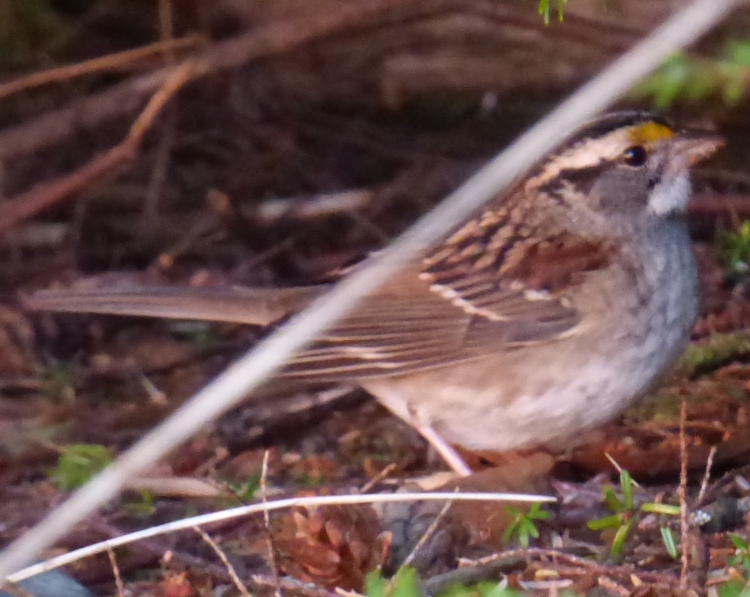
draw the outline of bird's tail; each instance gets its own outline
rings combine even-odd
[[[23,306],[32,311],[42,311],[109,314],[118,315],[229,322],[264,326],[269,325],[299,310],[325,291],[326,287],[295,287],[283,289],[258,289],[237,287],[221,288],[199,288],[155,286],[142,286],[129,289],[93,289],[47,290],[20,297]]]

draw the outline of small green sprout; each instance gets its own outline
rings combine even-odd
[[[112,454],[106,447],[96,444],[71,444],[63,447],[57,465],[51,473],[52,478],[60,490],[67,491],[79,488],[107,466],[112,460]]]
[[[732,580],[720,585],[718,592],[719,597],[750,597],[750,589],[745,581],[737,580]]]
[[[245,483],[228,483],[227,485],[237,499],[244,504],[248,504],[254,501],[256,493],[260,487],[261,473],[259,471],[251,476]]]
[[[590,521],[587,526],[590,530],[599,531],[610,529],[616,529],[610,550],[611,557],[617,558],[621,553],[626,541],[637,522],[641,513],[646,513],[671,516],[680,516],[680,507],[671,505],[658,503],[646,503],[637,508],[634,504],[633,490],[635,485],[630,474],[627,470],[622,470],[620,474],[620,486],[622,497],[619,497],[611,487],[605,488],[603,492],[603,501],[614,514],[602,518]],[[675,540],[671,530],[666,526],[662,526],[660,530],[665,547],[672,558],[679,556]]]
[[[515,539],[524,548],[529,546],[532,537],[535,539],[539,537],[539,531],[536,525],[537,521],[549,519],[549,512],[541,509],[541,503],[533,503],[528,511],[524,511],[518,508],[512,507],[505,507],[504,511],[512,517],[503,535],[503,542],[508,543]]]
[[[543,18],[546,25],[550,24],[550,20],[552,9],[551,5],[553,0],[540,0],[538,8],[538,12]],[[558,19],[561,23],[563,19],[564,8],[568,1],[569,0],[556,0],[556,6]]]
[[[366,597],[424,597],[419,585],[419,579],[414,569],[410,567],[404,567],[397,572],[395,576],[390,579],[384,578],[380,570],[371,571],[365,578],[365,585],[363,593]],[[521,593],[516,590],[509,588],[502,582],[480,582],[466,585],[456,584],[438,594],[437,597],[520,597]]]
[[[669,555],[672,559],[677,559],[679,555],[677,544],[671,529],[667,526],[661,526],[660,530],[663,542],[667,551]]]
[[[719,597],[750,597],[750,542],[744,537],[737,535],[731,535],[730,539],[735,549],[735,553],[727,562],[727,568],[733,568],[740,572],[743,578],[739,579],[736,578],[722,584],[718,590]]]
[[[750,271],[750,221],[746,220],[740,225],[738,230],[734,232],[728,231],[720,232],[717,236],[717,241],[730,273],[737,275],[747,275]]]
[[[132,500],[129,500],[124,504],[124,508],[134,516],[151,516],[155,511],[155,507],[156,495],[151,491],[142,489],[137,491],[138,497]]]
[[[384,578],[380,570],[375,570],[367,574],[365,581],[364,592],[365,597],[423,597],[419,585],[419,579],[415,569],[407,566],[402,568],[390,579]]]
[[[735,548],[735,553],[727,562],[727,566],[740,570],[746,576],[750,575],[750,542],[744,537],[737,535],[731,535],[730,540]]]

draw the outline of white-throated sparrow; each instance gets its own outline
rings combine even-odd
[[[689,167],[713,153],[721,143],[715,135],[675,129],[668,121],[647,112],[621,112],[605,115],[582,128],[471,219],[367,299],[284,368],[282,375],[315,380],[354,379],[396,414],[417,428],[459,470],[462,464],[440,438],[469,449],[499,451],[529,447],[562,439],[613,417],[643,394],[683,350],[698,310],[697,276],[684,216],[690,194]],[[204,319],[268,325],[303,307],[327,287],[281,289],[208,289],[136,288],[131,291],[44,291],[24,299],[30,309]]]

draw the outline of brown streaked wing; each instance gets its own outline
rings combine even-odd
[[[414,280],[422,288],[411,296],[380,294],[365,298],[351,314],[325,333],[308,349],[295,357],[283,371],[284,376],[323,379],[334,379],[394,374],[432,367],[459,359],[472,318],[443,299],[431,293],[415,276]]]
[[[520,210],[498,208],[486,212],[448,239],[443,247],[427,256],[421,276],[433,291],[467,312],[492,321],[511,323],[517,321],[535,322],[575,322],[577,315],[566,299],[590,272],[607,268],[611,262],[614,249],[612,243],[593,238],[583,238],[561,228],[542,221],[533,222],[534,215]]]
[[[411,280],[396,280],[376,295],[365,299],[351,315],[335,326],[307,350],[296,357],[284,371],[288,376],[321,378],[360,377],[400,374],[473,359],[496,353],[503,349],[538,342],[552,341],[572,328],[580,321],[580,315],[565,299],[565,295],[584,281],[588,273],[606,267],[611,257],[608,246],[558,233],[541,240],[517,239],[513,245],[497,252],[495,261],[484,260],[480,268],[472,267],[478,260],[456,259],[444,251],[440,260],[427,260],[424,272],[410,270]]]

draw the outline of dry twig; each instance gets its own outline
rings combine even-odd
[[[681,406],[680,417],[679,439],[680,441],[680,480],[678,490],[678,495],[680,507],[680,528],[682,548],[681,561],[680,590],[686,591],[688,587],[688,571],[690,556],[690,545],[688,512],[687,499],[687,481],[688,465],[687,442],[685,429],[686,415],[686,404],[683,399]]]
[[[700,505],[705,496],[710,478],[714,459],[717,451],[716,445],[712,446],[707,459],[706,466],[703,479],[702,480],[699,492],[695,504]]]
[[[24,91],[50,84],[70,80],[95,73],[117,71],[140,62],[155,55],[163,53],[174,53],[194,48],[203,42],[202,38],[195,36],[188,36],[183,38],[165,40],[130,50],[108,55],[78,63],[63,66],[34,73],[0,84],[0,99]]]
[[[362,209],[370,203],[375,195],[374,191],[366,189],[352,189],[338,192],[318,195],[311,197],[287,198],[266,200],[256,205],[244,206],[239,209],[245,216],[265,225],[272,224],[284,219],[297,219],[301,220],[328,216],[338,214],[351,212]]]
[[[443,592],[456,585],[469,585],[484,581],[493,580],[500,575],[524,569],[527,561],[521,557],[513,557],[494,561],[483,565],[467,566],[460,567],[445,573],[437,575],[425,580],[422,584],[423,591],[427,595],[436,595]]]
[[[133,124],[126,138],[119,144],[72,173],[55,180],[39,184],[28,191],[7,200],[0,207],[0,234],[15,227],[20,223],[82,190],[120,166],[132,161],[135,157],[145,134],[170,98],[193,77],[196,64],[188,60],[175,69],[172,75],[152,98],[146,107]]]
[[[520,557],[528,559],[529,557],[546,558],[557,561],[564,561],[578,568],[581,574],[585,573],[597,576],[604,576],[629,582],[633,574],[637,572],[639,578],[647,583],[672,588],[676,588],[675,576],[655,571],[637,570],[631,565],[626,564],[612,565],[607,565],[559,550],[546,548],[531,548],[525,548],[505,551],[475,560],[464,561],[468,565],[483,565],[498,560],[507,560]],[[575,569],[567,568],[566,572],[575,573]]]
[[[267,542],[269,563],[273,577],[276,581],[274,592],[275,597],[282,597],[280,588],[279,579],[280,578],[278,566],[276,560],[276,552],[273,540],[273,535],[271,530],[269,509],[265,509],[263,513],[264,515],[264,524]],[[267,504],[267,480],[269,464],[269,456],[270,452],[266,449],[263,457],[260,482],[262,504]]]
[[[305,597],[339,597],[338,593],[326,589],[310,583],[297,580],[290,577],[285,577],[278,580],[264,575],[252,575],[251,580],[254,584],[260,587],[271,588],[278,586],[297,595]]]
[[[156,149],[150,179],[147,185],[143,207],[143,220],[146,225],[153,222],[159,212],[159,203],[167,178],[172,150],[175,138],[176,124],[176,114],[174,110],[167,110],[164,127]],[[143,226],[143,230],[148,230],[149,226]]]
[[[621,597],[628,597],[631,595],[631,591],[626,588],[612,579],[606,576],[600,576],[598,580],[598,584],[609,592],[619,595]]]
[[[112,549],[108,549],[107,552],[110,563],[113,573],[117,590],[118,597],[124,597],[124,587],[119,568],[114,551]]]
[[[251,597],[251,596],[239,577],[236,571],[224,553],[208,534],[198,527],[193,527],[194,531],[199,534],[202,538],[214,551],[221,560],[228,572],[235,586],[243,597]]]
[[[358,490],[358,492],[363,494],[369,491],[378,483],[382,480],[390,475],[396,468],[396,463],[390,463]]]
[[[430,539],[436,531],[441,521],[443,520],[453,504],[453,500],[445,502],[446,503],[427,529],[400,566],[400,569],[403,569],[411,564],[420,550]],[[459,491],[457,487],[455,491]]]

